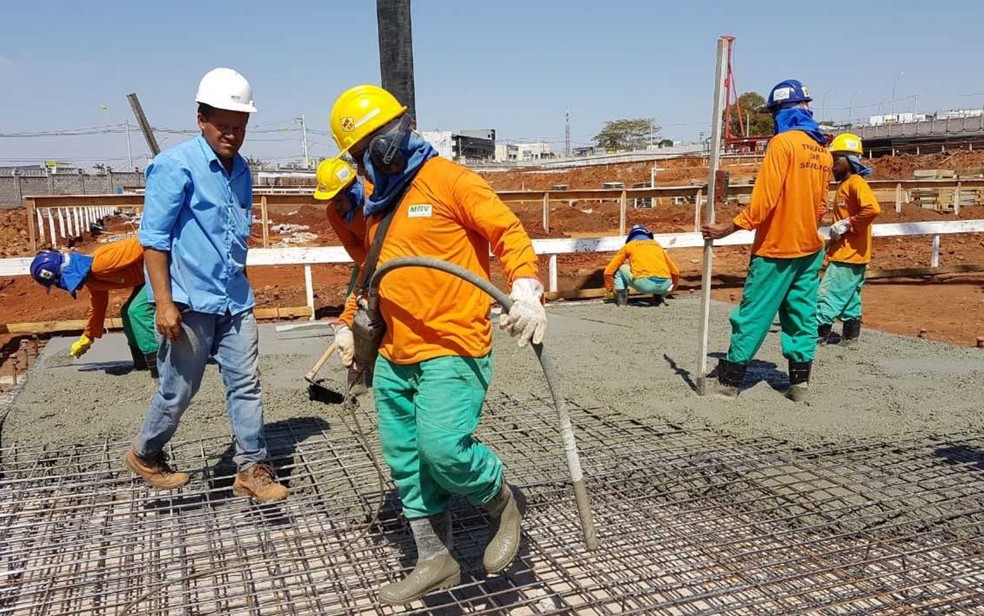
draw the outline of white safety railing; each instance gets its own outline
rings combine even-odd
[[[257,248],[248,251],[247,266],[303,265],[306,291],[307,306],[311,309],[311,319],[314,320],[314,305],[312,264],[342,264],[352,262],[347,253],[341,246],[325,247]],[[624,236],[609,236],[596,238],[560,238],[531,240],[536,254],[548,256],[548,288],[552,293],[558,291],[558,255],[581,253],[613,253],[624,245]],[[874,237],[890,237],[932,235],[931,267],[938,267],[942,235],[984,232],[984,219],[925,222],[878,224],[872,226]],[[703,247],[703,239],[699,233],[656,234],[655,239],[668,249],[696,248]],[[30,257],[0,259],[0,277],[8,277],[29,275]],[[754,232],[740,231],[715,242],[715,246],[729,246],[750,245],[754,238]],[[823,227],[820,232],[826,236],[829,232],[829,227]]]

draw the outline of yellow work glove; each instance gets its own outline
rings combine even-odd
[[[72,357],[77,359],[87,352],[90,348],[93,341],[84,334],[74,343],[73,343],[70,349],[70,354]]]

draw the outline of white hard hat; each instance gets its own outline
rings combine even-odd
[[[203,103],[218,109],[251,113],[257,111],[254,106],[252,89],[245,77],[233,69],[227,68],[215,68],[204,75],[199,84],[195,100],[199,103]]]

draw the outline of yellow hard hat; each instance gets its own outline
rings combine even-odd
[[[408,108],[400,104],[392,94],[378,86],[370,85],[360,85],[348,89],[337,98],[332,108],[330,119],[332,134],[335,141],[342,153],[347,152],[349,148],[405,112]]]
[[[343,159],[337,157],[322,161],[319,165],[316,173],[317,187],[314,193],[315,200],[330,200],[353,183],[356,178],[355,170]]]
[[[829,150],[832,152],[845,152],[859,155],[863,154],[862,145],[862,140],[857,135],[850,133],[843,133],[836,136],[831,143]]]

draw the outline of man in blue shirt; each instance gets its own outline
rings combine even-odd
[[[238,153],[243,142],[250,111],[254,112],[251,87],[244,77],[232,69],[217,68],[202,77],[196,98],[200,136],[160,153],[147,169],[145,205],[138,238],[145,249],[146,274],[151,286],[150,301],[156,304],[156,326],[162,340],[158,356],[160,383],[138,438],[124,455],[124,463],[156,489],[174,489],[187,483],[189,475],[172,470],[162,450],[176,430],[181,417],[199,388],[208,359],[216,359],[227,393],[227,408],[235,437],[235,461],[238,469],[232,492],[268,503],[287,497],[288,489],[277,483],[275,473],[268,464],[262,412],[258,360],[258,331],[253,311],[255,299],[245,271],[252,216],[252,179],[247,163]]]

